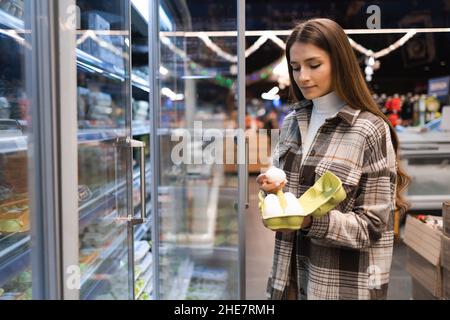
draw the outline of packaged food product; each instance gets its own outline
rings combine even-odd
[[[135,252],[135,262],[138,262],[144,258],[144,257],[150,249],[150,246],[148,242],[146,241],[140,241],[136,242],[134,250]]]
[[[3,168],[2,172],[5,183],[11,186],[15,193],[23,193],[27,192],[28,188],[28,181],[27,177],[22,174],[28,171],[28,156],[26,152],[21,151],[7,156]]]
[[[81,202],[85,201],[91,198],[92,197],[92,193],[87,185],[79,185],[78,188],[78,201]]]
[[[19,275],[18,280],[19,283],[27,284],[31,284],[32,280],[32,277],[31,272],[27,271],[24,271]]]
[[[144,291],[138,299],[139,300],[151,300],[151,295],[149,293],[145,292]]]
[[[9,204],[3,204],[0,208],[0,232],[8,233],[19,232],[27,232],[30,228],[29,215],[28,200],[23,201],[13,202]]]
[[[80,253],[80,264],[82,264],[86,265],[90,264],[97,258],[99,254],[98,250],[94,249],[82,249]]]
[[[12,195],[12,188],[10,186],[4,185],[0,185],[0,201],[4,201],[9,199]]]
[[[7,292],[9,293],[4,293],[1,297],[0,295],[0,300],[26,300],[27,296],[26,293],[18,292]]]
[[[149,252],[148,252],[139,264],[136,265],[135,273],[137,276],[138,277],[143,273],[144,273],[149,269],[152,264],[152,254]]]

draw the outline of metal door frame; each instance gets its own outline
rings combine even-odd
[[[161,300],[159,284],[159,213],[158,198],[159,174],[160,170],[159,157],[159,152],[158,123],[160,106],[161,102],[160,97],[160,77],[159,70],[160,60],[159,31],[160,27],[159,22],[159,0],[148,0],[152,2],[149,6],[149,21],[148,25],[149,29],[148,33],[149,37],[149,59],[150,69],[149,76],[150,86],[149,99],[151,112],[150,113],[150,122],[151,126],[150,135],[150,157],[152,177],[151,188],[151,206],[152,210],[151,215],[152,222],[151,231],[152,246],[153,288],[153,293],[156,300]]]
[[[238,153],[237,157],[241,163],[238,166],[238,207],[239,245],[238,249],[239,253],[239,267],[238,271],[239,285],[239,294],[238,298],[242,300],[246,300],[246,279],[245,275],[246,261],[246,235],[245,231],[246,221],[245,217],[248,206],[248,157],[246,156],[248,151],[248,144],[246,138],[242,139],[238,139]],[[245,72],[246,72],[245,55],[245,0],[236,0],[237,4],[238,54],[238,76],[237,80],[238,96],[238,128],[243,134],[245,131],[246,99],[246,79]]]
[[[31,238],[32,290],[34,299],[78,299],[79,293],[77,286],[78,270],[78,218],[77,165],[77,126],[76,83],[76,59],[75,55],[76,41],[74,19],[76,13],[75,0],[46,0],[34,1],[26,1],[25,20],[27,24],[25,29],[31,31],[26,38],[31,42],[31,49],[27,51],[26,66],[27,90],[30,94],[32,121],[32,133],[29,138],[28,149],[31,154],[29,158],[29,174],[31,202]],[[71,280],[74,285],[66,286]]]

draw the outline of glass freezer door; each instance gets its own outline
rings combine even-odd
[[[243,203],[238,200],[245,191],[238,188],[242,183],[238,176],[238,171],[235,138],[240,125],[239,115],[242,110],[238,105],[238,79],[237,73],[238,39],[236,33],[238,24],[237,6],[240,1],[204,1],[200,4],[194,1],[188,1],[180,6],[177,1],[161,0],[158,7],[160,25],[157,50],[154,56],[161,56],[155,72],[159,72],[157,87],[160,91],[159,101],[153,102],[156,108],[153,114],[156,137],[155,145],[154,184],[158,187],[154,192],[152,207],[158,210],[154,217],[155,231],[153,242],[156,251],[154,258],[157,269],[157,299],[238,299],[242,297],[242,262],[243,238],[240,234],[238,207]],[[213,38],[214,42],[228,54],[219,54],[210,43],[207,33],[197,38],[196,32],[229,31],[230,36]],[[194,12],[215,12],[204,21],[191,19]]]
[[[26,38],[24,18],[24,1],[18,0],[2,0],[0,4],[0,164],[0,300],[23,300],[32,298],[30,227],[31,214],[34,208],[30,208],[30,192],[31,184],[28,179],[28,163],[32,154],[28,148],[28,143],[31,132],[30,128],[31,122],[29,93],[26,88],[27,76],[25,65],[25,57],[28,49],[31,53],[30,35]]]
[[[99,1],[77,0],[76,3],[80,10],[80,24],[77,31],[78,141],[79,240],[79,261],[81,269],[81,282],[80,299],[133,299],[132,263],[129,262],[132,255],[132,234],[130,230],[129,217],[131,201],[132,160],[132,151],[130,144],[131,105],[130,94],[130,2],[126,0]]]

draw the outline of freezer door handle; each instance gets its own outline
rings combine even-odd
[[[130,214],[128,218],[132,225],[138,225],[142,224],[146,222],[146,188],[145,165],[145,148],[146,144],[144,142],[132,139],[128,137],[124,139],[120,139],[117,143],[118,146],[133,148],[137,148],[140,149],[140,181],[141,209],[141,213],[140,218],[135,218],[133,213]],[[130,187],[133,188],[133,183]],[[132,209],[135,206],[132,204]],[[130,200],[132,203],[133,199]]]
[[[146,183],[145,178],[146,180],[145,171],[145,143],[141,141],[131,139],[131,148],[140,148],[140,176],[141,210],[141,218],[134,218],[133,216],[132,223],[133,225],[137,225],[145,223],[146,219]]]
[[[246,134],[245,137],[245,151],[244,149],[245,155],[245,167],[244,184],[246,197],[245,200],[245,209],[249,209],[249,188],[248,184],[249,178],[249,138]],[[234,140],[235,145],[239,144],[238,143],[238,137],[236,136],[235,135]],[[235,208],[237,208],[237,203],[235,203]]]

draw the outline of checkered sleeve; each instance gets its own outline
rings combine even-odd
[[[368,126],[364,152],[364,159],[362,173],[356,194],[355,202],[352,210],[348,212],[342,212],[338,210],[332,210],[324,217],[313,219],[311,227],[306,236],[329,240],[334,244],[354,248],[367,248],[382,237],[382,233],[386,231],[394,213],[396,185],[396,159],[391,140],[389,128],[385,121],[381,119]]]
[[[276,145],[272,151],[272,155],[270,159],[271,161],[271,165],[282,169],[282,165],[280,162],[280,157],[284,154],[288,147],[283,143],[291,133],[292,129],[293,121],[295,121],[295,112],[291,112],[286,116],[284,120],[280,131],[279,138]]]

